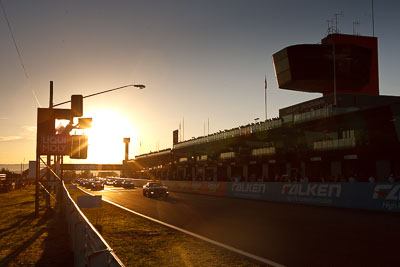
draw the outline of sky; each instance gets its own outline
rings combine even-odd
[[[4,14],[0,12],[0,139],[0,163],[22,163],[35,160],[37,108],[49,106],[49,81],[54,81],[54,104],[66,101],[74,94],[86,95],[130,84],[146,84],[146,90],[128,88],[84,99],[84,117],[93,117],[93,128],[85,132],[89,137],[88,159],[78,163],[120,163],[124,158],[123,137],[131,137],[129,159],[139,154],[172,147],[172,132],[184,123],[184,140],[204,135],[204,131],[211,133],[251,123],[256,118],[265,119],[264,90],[264,76],[267,80],[267,118],[277,117],[280,109],[321,95],[278,89],[271,56],[287,46],[304,43],[318,43],[327,35],[328,21],[338,14],[338,28],[342,33],[353,34],[353,21],[361,22],[356,31],[361,35],[372,36],[371,1],[251,0],[213,0],[191,1],[186,0],[100,1],[1,0],[4,7],[18,47],[26,75],[18,56]],[[383,0],[374,2],[375,34],[378,38],[380,94],[400,96],[398,87],[399,63],[400,2]],[[70,108],[69,103],[59,108]]]

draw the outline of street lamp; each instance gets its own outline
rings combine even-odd
[[[52,155],[58,156],[61,163],[61,178],[62,180],[63,166],[63,156],[68,154],[66,137],[55,138],[54,119],[69,118],[70,122],[69,127],[72,128],[77,127],[72,125],[71,119],[74,117],[81,117],[83,113],[82,111],[83,107],[82,99],[109,92],[129,87],[135,87],[139,89],[144,89],[146,85],[140,84],[131,84],[111,89],[85,96],[79,95],[72,95],[70,100],[54,105],[53,104],[53,82],[50,80],[50,97],[49,108],[38,108],[37,132],[36,165],[35,192],[35,214],[38,215],[39,211],[39,189],[40,167],[40,160],[46,164],[41,158],[41,155],[47,155],[47,163],[46,167],[48,168],[47,175],[47,181],[49,181],[50,175],[49,169],[54,174],[55,174],[50,165]],[[82,142],[79,136],[78,144],[79,150],[79,155],[75,158],[86,158],[87,144],[87,137]],[[79,126],[81,129],[90,127],[91,118],[79,118]],[[71,103],[71,109],[53,109],[54,107],[62,105],[67,103]],[[50,207],[50,199],[48,194],[46,200],[46,205]],[[80,150],[81,144],[84,143],[84,149]],[[70,158],[71,156],[78,153],[74,152],[74,154],[70,153]],[[73,141],[71,147],[74,143]]]
[[[135,87],[139,89],[140,90],[144,89],[146,86],[142,84],[129,84],[131,85],[127,85],[111,89],[96,93],[81,97],[84,98],[86,98],[101,94],[109,92],[118,90],[129,87]],[[70,100],[51,106],[54,107],[69,103],[72,101]]]

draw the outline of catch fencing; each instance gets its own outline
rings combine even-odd
[[[73,200],[65,186],[64,182],[60,182],[61,186],[59,187],[57,199],[61,203],[63,212],[64,212],[68,227],[68,231],[71,242],[71,246],[74,256],[74,266],[80,267],[86,266],[107,267],[105,266],[114,267],[120,267],[124,265],[116,255],[111,248],[82,212]]]

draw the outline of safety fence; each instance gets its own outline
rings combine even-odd
[[[78,207],[71,197],[63,182],[62,182],[58,191],[57,200],[61,203],[62,211],[64,212],[68,227],[68,231],[71,242],[71,246],[74,256],[74,266],[80,267],[81,266],[89,266],[103,267],[107,266],[114,267],[125,266],[114,253],[111,248]]]

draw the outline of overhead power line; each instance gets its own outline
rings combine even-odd
[[[1,0],[0,0],[0,4],[2,8],[3,13],[8,27],[10,33],[19,59],[20,64],[24,72],[25,76],[29,83],[29,77],[27,71],[23,62],[22,57],[17,44],[9,21],[7,16],[6,11],[3,4]],[[33,89],[31,88],[33,94],[38,105],[41,106],[37,97]]]

